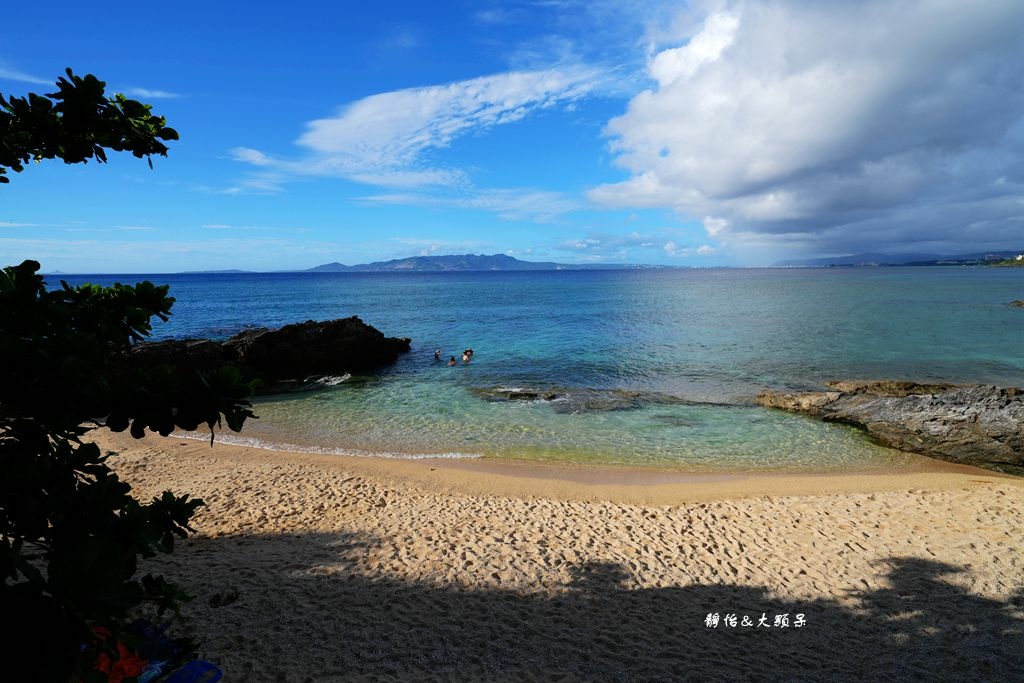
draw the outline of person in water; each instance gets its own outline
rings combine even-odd
[[[462,356],[462,360],[464,363],[468,363],[471,357],[471,354],[467,351],[465,352],[464,352]]]
[[[438,348],[434,350],[434,357],[435,361],[436,361],[440,360],[441,356],[441,350],[442,349]]]
[[[457,362],[454,356],[451,356],[448,362],[448,366],[453,366],[457,365]]]

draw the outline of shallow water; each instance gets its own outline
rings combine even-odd
[[[1024,269],[964,268],[880,268],[876,269],[657,270],[454,273],[400,273],[161,275],[148,278],[169,284],[177,301],[171,323],[159,325],[154,337],[227,336],[243,328],[358,315],[390,336],[412,337],[412,351],[377,377],[351,377],[318,391],[257,401],[259,420],[246,425],[241,439],[271,446],[409,457],[428,454],[619,464],[699,471],[742,470],[865,470],[908,466],[912,457],[873,444],[858,430],[755,407],[751,399],[762,387],[810,389],[834,378],[900,378],[1024,385],[1024,313],[1005,304],[1024,295]],[[490,400],[480,391],[499,387],[558,395],[554,400]],[[453,368],[433,361],[433,349],[441,346],[446,358],[472,346],[473,361]],[[72,282],[134,281],[142,277],[64,277]]]

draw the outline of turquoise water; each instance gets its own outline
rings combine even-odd
[[[836,378],[900,378],[1024,385],[1024,313],[1005,304],[1024,297],[1024,269],[962,268],[655,270],[454,273],[222,274],[149,276],[170,285],[177,302],[171,322],[159,326],[155,337],[227,336],[243,328],[357,315],[389,335],[412,337],[412,351],[377,377],[351,377],[315,392],[258,400],[255,420],[238,437],[264,446],[377,455],[511,458],[631,465],[698,471],[745,470],[866,470],[909,466],[913,458],[875,445],[858,431],[752,406],[753,396],[762,388],[810,389]],[[554,400],[494,400],[488,389],[517,389],[555,396]],[[433,360],[433,348],[442,347],[446,358],[472,346],[473,361],[450,368]],[[68,281],[134,281],[140,277],[91,276]]]

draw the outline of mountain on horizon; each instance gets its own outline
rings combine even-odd
[[[464,254],[454,255],[419,256],[349,266],[336,262],[320,265],[309,269],[305,272],[378,272],[382,271],[401,272],[505,271],[542,270],[584,270],[650,268],[656,266],[649,266],[614,264],[564,264],[552,262],[535,262],[525,261],[503,254],[486,255]]]
[[[1012,258],[1022,251],[997,251],[993,252],[953,255],[944,255],[915,253],[895,254],[865,253],[831,257],[785,260],[774,263],[775,267],[832,267],[909,266],[966,265],[977,265]]]

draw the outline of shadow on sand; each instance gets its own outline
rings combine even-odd
[[[1006,604],[971,595],[943,579],[962,569],[917,558],[889,558],[885,589],[852,593],[856,610],[832,600],[790,602],[773,597],[770,587],[715,585],[639,588],[622,565],[596,562],[570,568],[571,582],[541,593],[502,588],[445,585],[375,572],[375,538],[334,534],[300,534],[199,539],[154,568],[181,582],[197,599],[186,609],[187,621],[204,644],[203,655],[222,664],[229,680],[348,680],[354,678],[476,680],[734,680],[738,679],[841,680],[869,679],[1020,680],[1024,672],[1024,591]],[[755,625],[764,614],[772,627],[727,627],[725,616],[749,616]],[[222,590],[238,591],[238,601],[214,607]],[[775,615],[788,615],[789,627],[774,627]],[[719,614],[717,628],[705,626],[707,615]],[[803,614],[807,625],[795,627],[796,614]],[[188,570],[202,566],[202,580]]]

